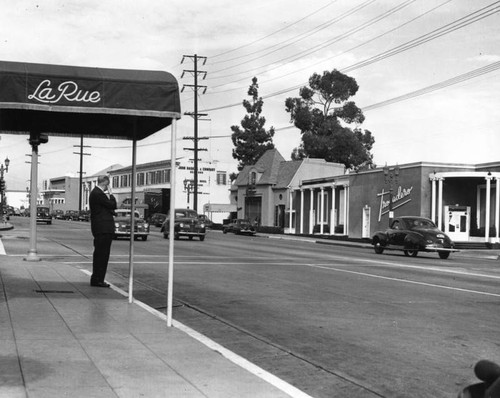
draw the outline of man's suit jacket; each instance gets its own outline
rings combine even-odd
[[[91,229],[93,235],[107,233],[114,233],[114,218],[113,220],[114,211],[117,207],[116,200],[112,194],[109,199],[106,194],[97,186],[91,191],[89,198],[90,211]]]

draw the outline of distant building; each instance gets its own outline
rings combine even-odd
[[[78,210],[80,203],[82,210],[89,210],[89,194],[97,184],[98,175],[106,174],[110,176],[112,191],[117,200],[119,207],[129,207],[132,201],[132,166],[113,165],[91,176],[83,176],[81,191],[79,178],[67,176],[54,178],[44,181],[41,193],[43,204],[49,206],[51,210]],[[170,206],[171,184],[171,164],[170,160],[136,164],[136,178],[135,206],[145,218],[156,212],[168,212]],[[198,213],[202,214],[204,210],[213,217],[213,221],[222,223],[222,219],[228,217],[233,208],[229,205],[231,165],[216,161],[211,162],[199,162],[198,181]],[[177,159],[175,200],[177,208],[193,208],[193,196],[194,168],[192,162],[186,158]]]

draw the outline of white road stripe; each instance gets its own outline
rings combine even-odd
[[[342,269],[326,266],[310,264],[306,264],[308,267],[317,268],[328,270],[359,275],[365,276],[373,278],[382,279],[400,282],[425,286],[464,292],[496,297],[500,297],[500,294],[484,292],[454,287],[429,283],[397,278],[383,276],[371,274],[363,272]]]
[[[1,238],[0,240],[0,255],[6,255],[5,249],[3,245]]]

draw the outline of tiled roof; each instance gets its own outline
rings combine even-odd
[[[277,149],[272,149],[265,152],[254,165],[244,167],[240,172],[234,184],[235,185],[247,185],[249,180],[248,177],[251,169],[257,169],[258,172],[263,173],[256,185],[269,184],[273,185],[277,182],[280,164],[284,159]]]
[[[303,161],[301,159],[296,161],[284,161],[280,163],[277,182],[276,183],[276,188],[287,188],[292,180]]]

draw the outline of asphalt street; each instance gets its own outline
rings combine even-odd
[[[379,255],[365,248],[315,244],[307,241],[238,236],[212,231],[204,242],[184,240],[176,241],[174,278],[175,318],[315,397],[345,396],[350,397],[454,397],[463,386],[475,382],[471,367],[480,359],[500,360],[498,337],[500,291],[500,263],[496,260],[451,255],[448,260],[440,260],[436,254],[423,254],[410,259],[398,252],[389,252]],[[168,243],[155,228],[147,242],[134,243],[135,297],[160,310],[166,306],[167,267]],[[57,221],[52,225],[38,225],[40,257],[87,269],[91,267],[92,240],[88,223]],[[126,290],[128,282],[128,240],[113,242],[108,280]],[[13,218],[14,230],[3,233],[2,242],[7,255],[24,256],[28,247],[28,220]]]

